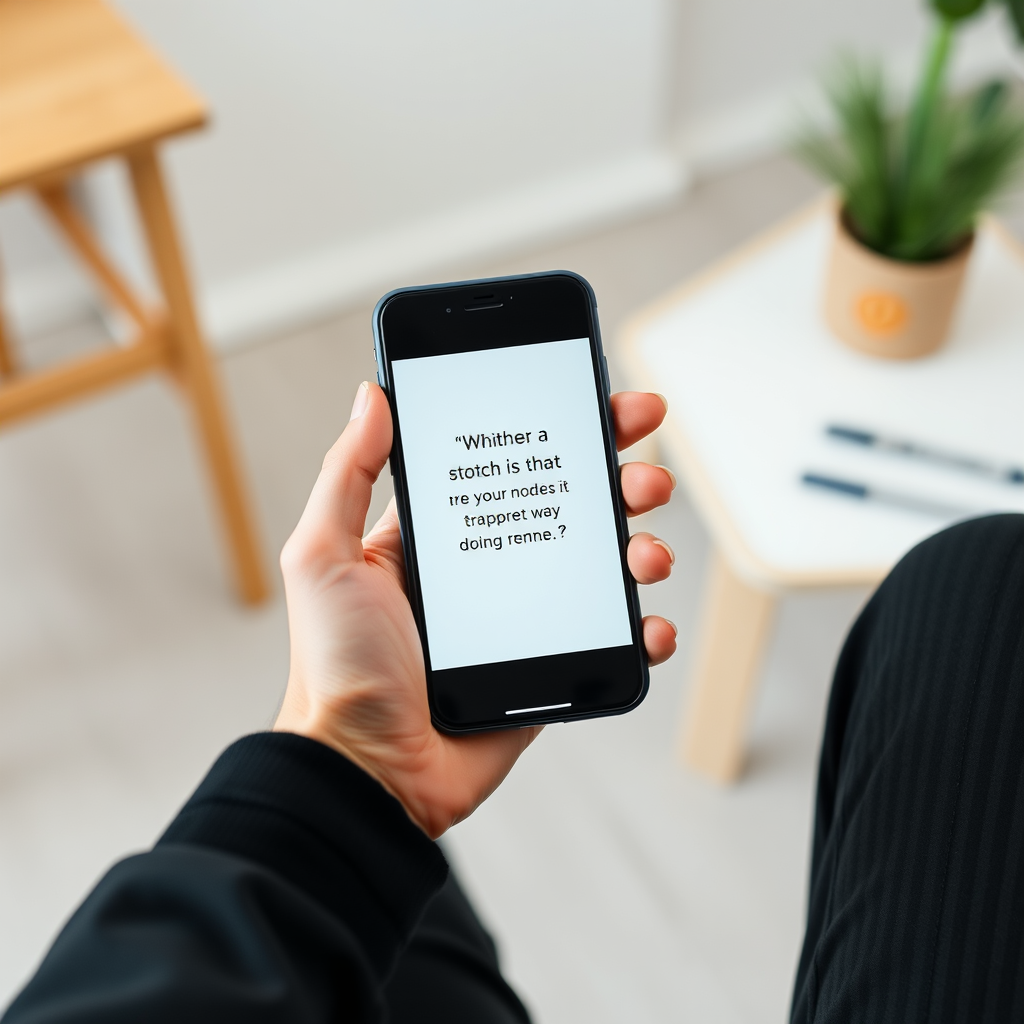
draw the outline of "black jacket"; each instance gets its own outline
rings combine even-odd
[[[382,986],[425,907],[444,882],[449,869],[439,849],[409,819],[400,804],[364,772],[327,747],[296,735],[266,732],[241,739],[225,751],[151,852],[124,859],[110,870],[66,925],[35,975],[4,1016],[4,1024],[60,1022],[247,1022],[378,1021],[383,1017]]]

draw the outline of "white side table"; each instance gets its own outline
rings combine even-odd
[[[616,347],[619,361],[633,387],[665,393],[670,411],[662,432],[667,457],[678,471],[716,547],[704,600],[704,612],[682,744],[683,759],[695,769],[722,782],[736,778],[742,770],[746,722],[760,662],[779,595],[790,588],[875,584],[910,547],[947,524],[940,518],[814,490],[800,483],[803,472],[814,471],[915,495],[970,511],[1024,510],[1024,489],[830,439],[823,429],[828,422],[857,426],[1011,464],[1024,465],[1024,250],[993,220],[983,224],[953,332],[945,348],[932,357],[908,362],[882,361],[848,350],[828,332],[820,313],[822,281],[830,237],[830,205],[822,201],[632,318]]]

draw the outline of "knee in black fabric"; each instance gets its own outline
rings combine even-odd
[[[910,588],[919,602],[940,607],[946,614],[961,611],[969,616],[974,612],[975,599],[997,583],[1000,569],[1005,568],[1024,540],[1024,514],[1001,514],[971,519],[954,525],[924,540],[908,552],[894,568],[879,589],[878,596],[887,601],[891,590],[903,594]],[[1017,594],[1017,601],[1024,601],[1024,590]]]
[[[818,799],[818,826],[830,826],[835,793],[844,770],[848,789],[851,771],[869,771],[888,745],[897,741],[906,752],[914,744],[951,751],[958,741],[955,728],[979,701],[1002,703],[1013,685],[1010,665],[1024,630],[1024,515],[998,515],[962,522],[922,542],[904,557],[878,589],[852,629],[837,663],[822,749]]]
[[[1024,515],[1008,514],[978,518],[954,525],[920,543],[900,561],[874,595],[851,633],[837,671],[837,685],[850,682],[839,678],[852,667],[860,676],[880,670],[880,660],[902,659],[902,666],[887,666],[886,675],[891,685],[927,685],[936,696],[938,687],[955,687],[968,684],[959,655],[993,639],[992,631],[1000,619],[1011,619],[1024,608],[1024,585],[1020,556],[1024,541]],[[933,655],[943,649],[946,656],[939,660]]]

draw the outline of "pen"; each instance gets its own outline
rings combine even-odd
[[[861,500],[868,500],[944,519],[962,518],[977,513],[964,509],[923,498],[865,484],[809,472],[802,475],[802,482],[806,485],[827,490]]]
[[[826,427],[826,434],[837,439],[888,452],[922,460],[1013,484],[1024,484],[1024,469],[1010,465],[1000,465],[980,459],[946,451],[909,441],[885,436],[874,432],[847,426],[833,424]]]

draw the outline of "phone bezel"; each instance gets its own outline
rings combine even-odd
[[[619,469],[610,404],[610,390],[593,289],[584,278],[567,270],[397,289],[380,298],[373,312],[374,349],[379,381],[391,404],[394,435],[390,461],[402,535],[408,593],[423,645],[430,712],[436,728],[449,733],[463,733],[592,718],[625,713],[637,706],[648,693],[649,677],[637,588],[625,558],[629,535],[619,479]],[[631,645],[436,671],[431,668],[415,548],[416,542],[406,484],[398,405],[401,397],[394,394],[391,363],[399,359],[541,343],[585,337],[589,340],[632,639]],[[539,708],[510,718],[506,712],[516,708]],[[473,683],[486,674],[486,687]],[[569,702],[572,708],[551,707]]]

